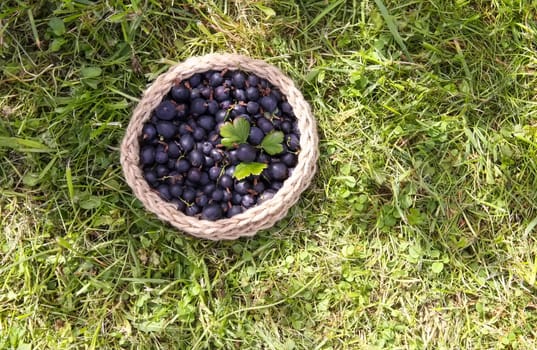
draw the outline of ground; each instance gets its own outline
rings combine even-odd
[[[1,1],[0,17],[0,349],[533,349],[537,340],[537,46],[537,4],[531,1],[413,1],[409,0],[229,1],[57,1]],[[222,242],[201,241],[171,229],[143,209],[126,184],[119,163],[119,145],[131,113],[147,84],[177,61],[212,52],[235,52],[266,60],[290,76],[310,103],[318,123],[320,139],[319,170],[313,183],[283,221],[251,238]]]

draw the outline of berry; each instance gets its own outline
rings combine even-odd
[[[200,208],[195,204],[193,204],[189,206],[185,209],[185,214],[189,216],[194,216],[200,212]]]
[[[266,112],[273,113],[277,108],[277,101],[275,97],[271,95],[270,95],[262,97],[259,101],[259,102],[261,106],[265,111]]]
[[[144,146],[141,150],[140,154],[140,158],[142,165],[150,165],[154,163],[155,159],[155,148],[151,146]]]
[[[257,102],[253,101],[249,101],[246,106],[246,110],[249,114],[254,115],[259,111],[259,105]]]
[[[184,135],[180,138],[179,142],[184,152],[190,152],[194,147],[195,141],[192,135],[188,134],[185,135]]]
[[[294,116],[293,110],[290,104],[286,101],[280,104],[280,107],[281,111],[289,116]]]
[[[152,123],[147,123],[146,125],[145,123],[142,129],[143,140],[150,140],[154,139],[157,135],[157,131],[155,127]]]
[[[235,89],[233,92],[233,97],[238,101],[243,101],[247,100],[247,95],[245,91],[246,90],[240,89]]]
[[[292,153],[284,153],[280,158],[282,162],[286,165],[291,168],[296,166],[298,162],[298,158],[296,154]]]
[[[187,172],[190,168],[191,166],[189,161],[185,159],[180,159],[176,162],[175,167],[175,168],[178,172],[183,173]]]
[[[172,198],[172,196],[170,192],[169,186],[165,184],[162,184],[157,187],[157,190],[160,196],[167,201],[170,201]]]
[[[243,196],[241,200],[241,205],[246,208],[249,208],[256,204],[256,200],[255,200],[254,196],[250,195],[251,194],[247,194]]]
[[[248,142],[253,145],[259,145],[262,141],[265,135],[263,131],[259,128],[254,126],[250,128],[250,132],[248,138]]]
[[[257,87],[257,86],[260,82],[259,77],[258,77],[255,75],[249,75],[247,79],[247,82],[249,86]]]
[[[222,208],[217,204],[210,204],[206,206],[205,206],[202,212],[201,217],[203,219],[213,221],[217,220],[221,218],[223,214],[222,212]]]
[[[203,153],[199,150],[194,150],[189,153],[188,158],[190,162],[193,167],[200,167],[204,162],[204,157]]]
[[[165,139],[171,139],[176,133],[177,132],[176,127],[174,124],[168,121],[162,121],[157,124],[156,128],[159,134]]]
[[[190,98],[190,92],[185,86],[181,84],[182,85],[176,85],[172,87],[171,92],[171,96],[175,101],[179,103],[184,102],[188,102]]]
[[[297,135],[295,134],[290,134],[290,135],[286,137],[286,143],[289,149],[289,150],[294,151],[298,151],[298,150],[300,146],[300,141]]]
[[[252,146],[248,144],[240,144],[238,148],[237,149],[237,158],[242,162],[253,162],[256,158],[257,154],[256,149]]]
[[[145,171],[144,172],[144,177],[149,184],[154,187],[158,182],[158,177],[155,171],[151,170],[147,170]]]
[[[207,112],[212,115],[213,115],[219,110],[219,106],[218,102],[214,100],[211,100],[207,102]]]
[[[243,208],[241,206],[237,205],[233,205],[232,207],[228,209],[227,213],[227,217],[229,218],[236,215],[241,213],[243,212]]]
[[[183,191],[182,198],[187,202],[191,202],[195,199],[196,195],[196,191],[191,188],[185,188]]]
[[[275,193],[275,191],[270,189],[268,189],[259,196],[257,203],[260,204],[274,197]]]
[[[155,114],[157,118],[168,121],[173,120],[176,114],[175,105],[175,104],[168,100],[165,100],[158,105],[155,110]]]
[[[254,86],[251,86],[246,89],[246,94],[247,100],[252,101],[257,101],[259,98],[259,92],[258,88]]]
[[[210,168],[208,174],[210,179],[214,181],[217,180],[221,173],[221,168],[217,166],[214,166]]]
[[[280,181],[287,179],[288,175],[288,169],[287,167],[284,163],[280,162],[273,162],[275,163],[270,163],[264,171],[268,176],[271,180]]]
[[[168,156],[171,158],[177,158],[180,156],[181,152],[181,151],[178,145],[174,142],[170,142],[169,144],[168,142],[167,150]]]
[[[263,117],[257,119],[257,126],[266,134],[267,134],[272,131],[274,127],[272,123],[267,119]]]
[[[183,193],[183,189],[181,185],[177,184],[173,184],[175,185],[170,186],[169,191],[170,189],[170,194],[175,198],[179,198],[182,194]]]
[[[219,72],[215,72],[211,74],[208,80],[209,80],[209,85],[216,87],[222,84],[224,80],[221,73]]]
[[[217,86],[214,90],[214,99],[215,97],[216,101],[221,102],[229,99],[230,97],[230,90],[224,86]]]
[[[199,169],[195,168],[191,168],[188,172],[187,177],[188,180],[194,183],[196,183],[200,182],[201,178],[201,172]]]
[[[248,192],[251,188],[251,184],[248,182],[243,180],[236,183],[234,187],[235,192],[242,195],[248,194]]]
[[[235,87],[241,89],[245,86],[246,78],[243,72],[237,71],[232,74],[232,82]]]
[[[198,73],[189,78],[189,84],[190,84],[192,88],[194,88],[201,84],[202,80],[202,75]]]
[[[197,98],[193,100],[192,100],[190,108],[192,115],[197,116],[201,115],[205,113],[207,109],[207,104],[205,99],[201,98]]]
[[[215,120],[212,116],[208,115],[203,115],[198,118],[197,122],[199,126],[208,131],[212,131],[214,128],[216,124]]]
[[[168,165],[159,164],[155,169],[158,177],[161,178],[168,175],[169,173],[169,168],[166,166]]]
[[[233,187],[233,180],[231,176],[226,174],[220,177],[219,183],[222,187],[230,189]]]
[[[222,201],[224,197],[224,191],[220,189],[216,189],[218,190],[213,191],[211,195],[212,200],[217,201]]]

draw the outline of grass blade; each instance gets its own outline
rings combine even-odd
[[[380,11],[383,18],[387,25],[390,32],[394,38],[398,45],[399,45],[409,61],[413,62],[409,52],[397,28],[397,25],[393,17],[389,13],[387,9],[382,0],[375,0],[375,2]]]

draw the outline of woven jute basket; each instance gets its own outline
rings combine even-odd
[[[143,204],[147,210],[155,214],[160,219],[169,223],[178,229],[196,237],[213,240],[223,240],[236,239],[243,236],[252,236],[258,231],[272,226],[286,215],[290,207],[296,203],[302,193],[309,185],[315,173],[318,154],[318,138],[316,124],[309,105],[293,82],[277,68],[263,61],[236,54],[212,54],[191,58],[170,68],[167,72],[159,76],[145,91],[131,118],[121,145],[121,163],[126,181],[136,196]],[[144,178],[139,162],[140,140],[143,124],[150,119],[152,110],[157,106],[175,83],[188,78],[195,74],[213,70],[221,71],[226,69],[245,71],[266,79],[281,91],[292,107],[296,116],[300,133],[300,151],[297,165],[289,178],[285,180],[281,189],[277,191],[273,198],[230,218],[210,221],[188,216],[178,210],[173,204],[163,200],[149,185]]]

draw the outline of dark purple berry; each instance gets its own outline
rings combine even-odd
[[[214,128],[216,124],[215,120],[212,116],[208,115],[203,115],[198,118],[197,122],[199,126],[208,131],[212,131]]]
[[[243,196],[241,200],[241,205],[245,208],[249,208],[255,205],[256,201],[254,197],[255,196],[249,195],[251,194],[247,194]]]
[[[194,200],[196,196],[196,191],[191,188],[185,188],[183,191],[182,197],[185,201],[190,203],[190,202],[194,201]]]
[[[185,212],[185,214],[189,216],[193,216],[197,215],[200,211],[200,207],[195,204],[193,204],[191,205],[186,207]]]
[[[264,171],[268,175],[271,180],[276,181],[282,181],[288,178],[288,169],[286,165],[284,163],[280,162],[272,162],[274,163],[270,163]]]
[[[265,135],[263,131],[260,128],[253,126],[250,128],[250,132],[248,137],[248,141],[250,144],[255,146],[260,144],[262,141]]]
[[[196,87],[201,84],[202,80],[202,75],[198,73],[197,73],[188,79],[190,84],[192,88]]]
[[[253,101],[249,101],[246,106],[246,108],[247,112],[251,115],[254,115],[258,113],[259,109],[259,105],[257,102]]]
[[[178,184],[175,184],[170,186],[170,193],[174,198],[178,198],[182,195],[183,191],[183,187],[182,186]]]
[[[259,91],[257,87],[255,86],[249,86],[245,91],[247,100],[252,101],[257,101],[259,98]]]
[[[241,213],[243,212],[243,208],[239,205],[233,205],[232,207],[228,209],[227,214],[226,216],[229,218],[236,215]]]
[[[259,102],[261,106],[264,110],[266,112],[273,113],[277,108],[277,101],[275,97],[271,95],[267,95],[269,96],[263,96],[259,101]]]
[[[204,162],[204,156],[201,150],[194,150],[189,153],[188,158],[190,162],[193,167],[200,167]]]
[[[240,144],[238,148],[237,149],[237,158],[242,162],[251,162],[255,161],[257,154],[256,149],[252,146],[249,144]]]
[[[290,135],[286,137],[286,143],[290,151],[298,151],[300,147],[300,142],[299,137],[295,134],[290,134]]]
[[[151,146],[145,146],[141,148],[140,156],[140,160],[142,165],[150,165],[154,163],[155,161],[155,148]]]
[[[170,193],[169,186],[166,184],[162,184],[157,187],[157,190],[160,196],[167,201],[169,201],[172,199],[172,195]]]
[[[242,195],[246,195],[251,188],[251,184],[249,182],[245,181],[237,181],[239,182],[235,183],[234,188],[235,192],[240,194]]]
[[[256,122],[257,126],[266,134],[267,134],[274,129],[273,124],[267,119],[263,117],[259,118],[258,118]]]
[[[291,168],[296,166],[298,162],[298,158],[296,154],[292,153],[286,153],[281,156],[280,155],[280,159],[287,167],[291,167]]]
[[[179,140],[179,142],[184,152],[187,153],[191,151],[194,147],[195,143],[195,141],[192,135],[190,134],[185,134],[184,136],[183,134]]]
[[[219,180],[219,185],[225,188],[231,189],[233,186],[233,181],[232,177],[226,174],[224,175],[222,175]]]
[[[213,86],[211,87],[216,87],[222,84],[224,80],[222,74],[219,72],[215,72],[211,74],[208,80],[209,80],[209,85]]]
[[[176,114],[175,105],[175,104],[168,100],[165,100],[160,103],[155,109],[155,114],[159,119],[168,121],[173,120]]]
[[[142,135],[143,140],[150,140],[154,139],[157,135],[157,131],[155,127],[152,123],[145,123],[142,129]]]
[[[245,86],[246,78],[243,72],[237,71],[232,74],[232,84],[237,88],[241,89]]]
[[[223,215],[221,206],[217,204],[210,204],[206,206],[205,206],[201,214],[201,218],[207,220],[214,221],[220,219]]]
[[[207,109],[207,104],[205,99],[201,98],[197,98],[191,101],[191,103],[190,110],[192,114],[192,115],[197,116],[201,115],[205,113]]]
[[[181,84],[182,85],[176,85],[172,87],[171,92],[171,96],[175,101],[179,103],[184,102],[188,102],[190,98],[190,92],[186,87]]]
[[[180,159],[176,162],[175,167],[175,168],[178,172],[183,173],[187,172],[191,167],[190,163],[188,160],[184,159]]]
[[[181,151],[178,145],[174,142],[169,142],[168,145],[167,150],[168,148],[168,156],[171,158],[177,158],[181,155]]]
[[[156,127],[159,134],[165,139],[170,139],[175,135],[177,131],[176,127],[172,122],[166,121],[162,121],[158,123]]]

